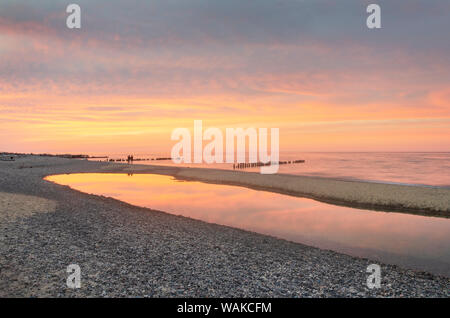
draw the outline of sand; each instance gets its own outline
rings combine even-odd
[[[0,192],[0,223],[9,221],[13,221],[20,218],[28,217],[36,213],[42,213],[51,212],[55,211],[56,207],[56,202],[39,197],[34,196],[11,193]]]

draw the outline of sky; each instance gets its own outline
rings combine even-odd
[[[370,0],[153,0],[149,1],[127,0],[39,0],[0,0],[0,151],[67,153],[169,153],[175,142],[170,139],[172,130],[180,127],[193,128],[193,120],[202,120],[204,128],[279,128],[281,151],[450,151],[450,0]],[[66,8],[71,2],[81,6],[81,29],[68,29]],[[368,29],[366,8],[372,2],[381,6],[381,29]]]

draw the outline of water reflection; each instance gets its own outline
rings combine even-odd
[[[84,192],[108,196],[133,204],[206,221],[245,229],[319,247],[393,263],[443,274],[450,275],[450,219],[437,218],[396,213],[379,212],[342,207],[321,203],[314,200],[226,185],[217,185],[198,182],[175,180],[173,177],[147,174],[73,174],[47,177],[48,180],[71,187]]]

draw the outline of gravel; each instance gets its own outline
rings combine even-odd
[[[0,221],[0,297],[230,297],[449,297],[450,278],[415,271],[380,263],[382,277],[381,288],[369,289],[366,284],[367,278],[366,268],[372,261],[307,246],[267,236],[134,206],[109,198],[86,194],[42,180],[44,176],[54,174],[104,171],[106,163],[77,160],[28,156],[13,162],[0,162],[0,192],[21,194],[38,197],[56,202],[55,210]],[[67,275],[66,269],[69,264],[78,264],[81,269],[81,289],[69,289],[66,284]]]

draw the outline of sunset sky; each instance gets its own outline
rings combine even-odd
[[[204,127],[255,127],[280,128],[280,150],[311,151],[450,151],[450,1],[382,0],[361,1],[291,0],[88,0],[52,1],[0,0],[0,151],[69,153],[138,153],[169,152],[174,143],[170,138],[172,130],[178,127],[192,128],[194,119],[202,119]],[[366,6],[375,2],[381,5],[382,29],[371,30],[366,27]],[[72,2],[81,6],[81,29],[68,29],[66,8]]]

